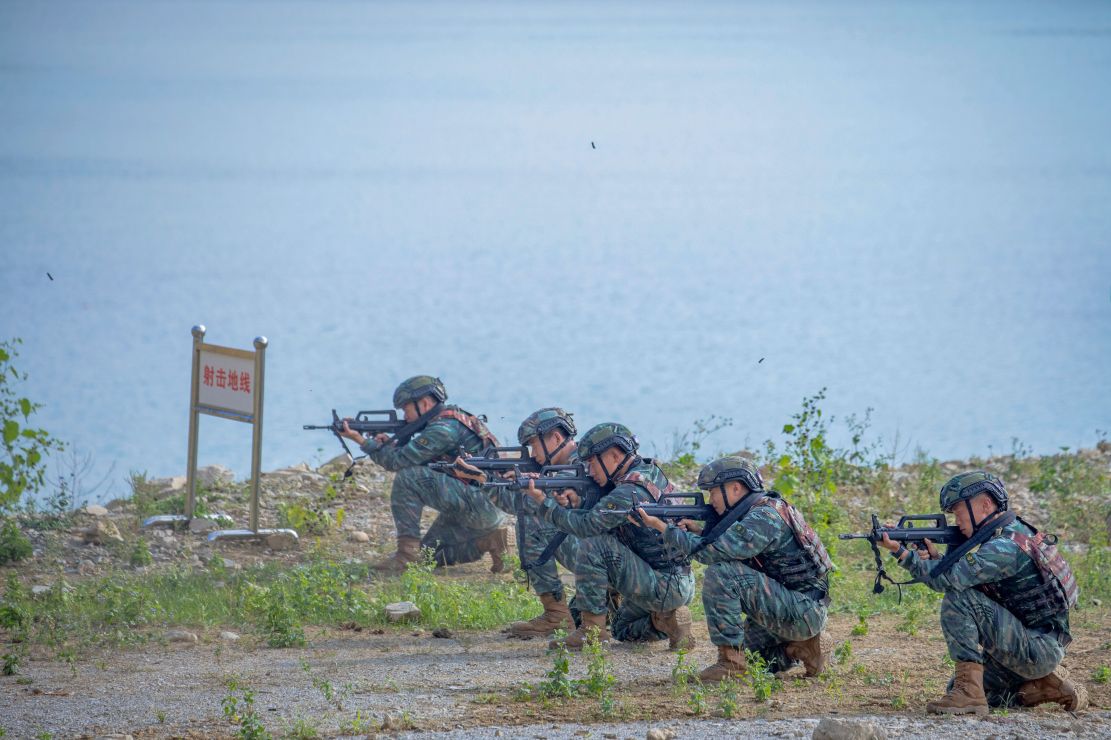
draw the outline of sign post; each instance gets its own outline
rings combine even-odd
[[[207,537],[210,541],[224,537],[257,538],[281,533],[297,538],[296,531],[289,529],[273,529],[263,530],[259,528],[259,510],[265,359],[268,340],[261,336],[254,339],[254,351],[225,347],[204,342],[206,329],[202,324],[192,327],[193,344],[187,462],[187,494],[184,517],[175,515],[151,517],[143,525],[192,520],[195,512],[197,455],[200,413],[246,423],[252,424],[251,493],[248,530],[224,530],[213,532]]]

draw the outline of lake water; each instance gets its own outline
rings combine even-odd
[[[127,470],[180,475],[185,465],[191,325],[204,322],[211,342],[248,348],[256,334],[269,337],[263,468],[328,458],[339,449],[333,438],[300,430],[342,411],[386,406],[396,382],[413,373],[439,373],[457,403],[489,416],[495,433],[512,440],[519,419],[541,405],[563,404],[584,427],[611,418],[631,425],[649,451],[669,452],[673,434],[714,413],[734,419],[703,451],[754,446],[777,433],[804,397],[828,386],[827,412],[840,416],[874,407],[874,430],[909,456],[917,446],[942,457],[1006,452],[1015,436],[1038,451],[1092,444],[1111,426],[1111,4],[1104,2],[517,3],[503,2],[8,2],[0,10],[0,337],[21,336],[27,393],[45,404],[36,421],[94,457],[96,476],[112,471],[99,498],[122,494]],[[249,427],[206,417],[201,424],[201,460],[249,471]]]

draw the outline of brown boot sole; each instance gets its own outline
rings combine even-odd
[[[928,714],[949,715],[958,715],[973,714],[979,716],[987,716],[990,708],[986,705],[981,706],[959,707],[940,707],[928,704],[926,710]]]

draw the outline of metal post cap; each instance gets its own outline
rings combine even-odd
[[[203,337],[206,332],[206,328],[203,324],[199,324],[193,326],[191,330],[192,335],[198,339],[204,338]]]
[[[256,349],[260,349],[264,348],[268,346],[268,339],[264,336],[257,336],[253,341],[254,345]]]

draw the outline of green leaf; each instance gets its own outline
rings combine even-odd
[[[5,421],[3,433],[4,440],[6,444],[10,444],[14,442],[19,435],[20,427],[18,423],[10,419]]]
[[[20,401],[20,407],[23,415],[26,419],[31,414],[34,409],[32,402],[26,398],[22,398]]]

